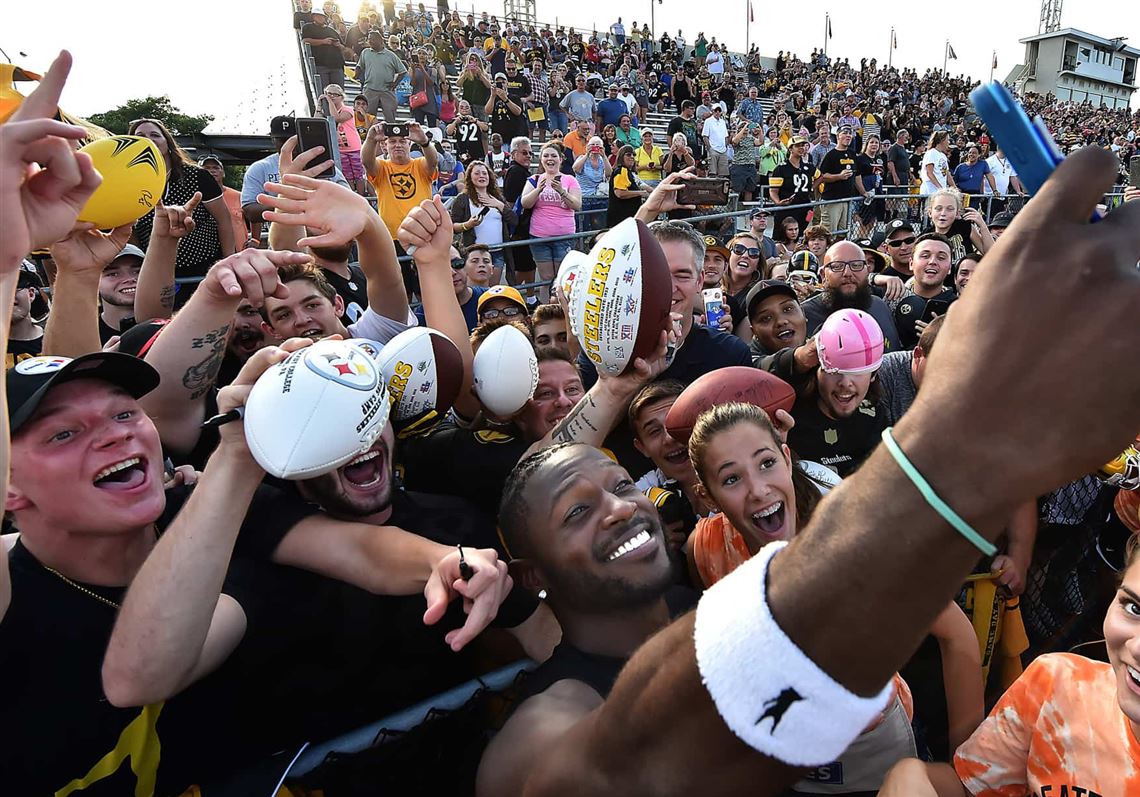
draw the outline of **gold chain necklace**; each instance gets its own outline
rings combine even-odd
[[[119,604],[84,587],[72,580],[53,568],[43,565],[46,570],[77,590],[117,610],[121,608]]]

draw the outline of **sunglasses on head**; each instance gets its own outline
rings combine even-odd
[[[744,255],[754,258],[759,257],[761,250],[757,247],[748,247],[742,244],[739,243],[732,245],[731,252],[739,256]]]
[[[916,236],[903,237],[905,238],[891,240],[887,242],[887,245],[891,247],[898,247],[913,244],[917,240]]]

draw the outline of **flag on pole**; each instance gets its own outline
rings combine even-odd
[[[993,52],[992,65],[991,69],[996,69],[998,66],[998,64],[996,56],[996,51]]]
[[[830,39],[832,38],[832,30],[830,21],[830,17],[828,15],[827,20],[827,38]]]
[[[892,30],[892,47],[893,49],[897,49],[897,37],[893,29]]]
[[[751,0],[749,0],[748,6],[749,14],[749,21],[754,23],[754,17],[753,8]]]
[[[947,41],[948,53],[948,57],[952,60],[957,60],[957,57],[952,46]]]

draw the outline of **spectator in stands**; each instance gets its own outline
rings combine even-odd
[[[178,277],[201,276],[219,259],[237,251],[239,243],[235,238],[221,187],[209,173],[192,162],[161,121],[154,119],[139,119],[131,122],[127,133],[147,138],[153,142],[166,162],[166,183],[161,200],[166,205],[185,205],[197,193],[201,193],[201,201],[194,210],[195,228],[178,243],[177,272]],[[136,222],[133,235],[143,249],[147,247],[154,218],[152,210]],[[183,297],[192,292],[193,288],[183,292]]]
[[[663,161],[663,176],[668,176],[679,172],[686,168],[692,168],[696,166],[696,161],[689,145],[689,141],[684,132],[675,132],[670,139],[670,148],[665,154]]]
[[[919,192],[926,197],[942,189],[955,187],[948,156],[950,149],[950,133],[943,131],[932,133],[927,148],[920,165],[922,183]]]
[[[629,114],[629,108],[625,101],[619,98],[619,88],[615,85],[610,85],[607,90],[607,97],[596,105],[596,121],[597,129],[603,129],[608,125],[617,126],[623,114]]]
[[[712,115],[703,122],[701,135],[708,154],[708,172],[710,176],[728,176],[731,162],[728,152],[728,132],[723,109],[719,103],[712,107]]]
[[[527,112],[532,108],[534,100],[534,91],[531,81],[524,73],[519,70],[519,55],[510,53],[505,60],[505,75],[506,87],[509,94],[520,108],[521,112],[516,119],[516,135],[530,135],[531,127]]]
[[[985,195],[999,195],[992,200],[988,210],[991,218],[1005,209],[1007,200],[999,197],[1012,193],[1025,197],[1024,187],[1017,176],[1016,172],[999,145],[993,154],[985,159],[993,179],[993,186],[988,181],[984,186]]]
[[[815,183],[816,188],[822,187],[822,200],[830,202],[819,207],[821,220],[833,234],[847,233],[851,220],[850,210],[851,206],[850,199],[856,194],[855,181],[855,154],[852,150],[853,131],[850,126],[841,126],[838,133],[836,147],[825,155],[820,163]]]
[[[746,119],[737,119],[735,130],[730,140],[733,150],[733,156],[729,174],[733,190],[740,195],[742,201],[748,202],[752,200],[758,189],[758,180],[757,165],[759,158],[759,146],[762,126],[752,124]]]
[[[452,84],[450,79],[443,79],[440,84],[440,111],[439,120],[441,124],[448,125],[456,118],[458,111],[458,104],[452,88]]]
[[[541,58],[535,57],[531,62],[529,73],[526,77],[530,83],[530,106],[528,114],[531,131],[540,143],[546,141],[547,132],[550,128],[548,109],[550,94],[550,81],[542,62]]]
[[[43,281],[33,267],[20,267],[10,315],[6,353],[6,368],[10,368],[23,361],[40,355],[43,350],[44,328],[44,319],[38,320],[33,315],[32,306],[34,299],[44,287]],[[129,247],[140,252],[136,247]]]
[[[393,239],[408,211],[425,199],[430,199],[433,181],[437,173],[437,155],[435,149],[429,146],[425,132],[418,122],[407,124],[391,124],[377,125],[370,129],[362,148],[362,160],[369,179],[377,194],[378,212]],[[411,143],[419,144],[423,152],[423,158],[411,158]],[[386,158],[378,154],[377,147],[388,154]]]
[[[575,159],[580,157],[586,153],[588,141],[593,137],[590,131],[591,125],[590,121],[584,119],[580,119],[574,122],[574,127],[563,138],[563,145],[571,151]]]
[[[361,140],[355,125],[354,113],[345,103],[344,89],[338,85],[332,85],[327,87],[324,93],[324,99],[329,109],[329,115],[334,121],[337,131],[337,139],[342,171],[351,188],[358,193],[365,194],[365,175],[360,156]]]
[[[593,122],[597,115],[597,105],[594,95],[587,90],[587,83],[585,74],[580,73],[575,77],[575,89],[564,96],[561,106],[568,116],[571,122],[577,122],[581,120]]]
[[[557,65],[550,71],[548,91],[548,99],[546,110],[550,130],[570,131],[569,117],[563,107],[564,100],[572,92],[567,82],[564,67]],[[589,118],[593,118],[591,113]]]
[[[805,205],[811,202],[811,194],[815,171],[814,167],[807,162],[805,157],[808,147],[807,139],[797,135],[789,141],[786,162],[777,166],[768,179],[768,197],[776,206],[786,206]],[[800,230],[806,230],[808,225],[808,214],[812,212],[811,208],[803,207],[798,209],[785,211],[777,211],[776,216],[777,227],[789,216],[798,220]]]
[[[650,188],[642,183],[637,175],[637,155],[633,147],[626,145],[620,147],[616,156],[614,169],[610,184],[610,188],[606,219],[606,227],[612,227],[624,220],[635,215],[643,199],[649,195]]]
[[[243,214],[241,204],[241,194],[236,190],[228,187],[224,184],[225,176],[224,168],[219,157],[215,155],[207,155],[199,159],[198,165],[207,171],[215,180],[222,189],[224,199],[229,215],[234,237],[235,244],[241,248],[259,245],[260,223],[257,227],[258,231],[257,239],[251,235]]]
[[[996,189],[996,182],[994,177],[991,173],[988,161],[982,160],[980,148],[977,144],[972,143],[967,145],[964,161],[960,163],[953,171],[953,177],[956,185],[963,194],[981,196],[985,185],[986,193],[994,193]]]
[[[411,89],[412,93],[409,99],[409,103],[423,101],[411,108],[411,112],[417,123],[435,128],[439,123],[438,76],[437,69],[428,62],[423,54],[417,51],[411,54],[409,60],[409,74],[412,84]]]
[[[530,179],[520,198],[522,208],[531,210],[530,233],[535,240],[568,235],[575,233],[575,212],[582,209],[582,191],[575,176],[561,174],[562,152],[557,146],[548,143],[540,149],[539,162],[541,171]],[[529,245],[540,280],[553,280],[556,269],[570,248],[570,240],[552,241],[537,241]],[[545,302],[549,297],[549,288],[542,288],[542,298]]]
[[[464,67],[456,82],[456,87],[461,98],[469,102],[472,114],[481,121],[487,121],[488,117],[485,106],[492,93],[492,80],[484,68],[482,59],[477,52],[469,52],[464,58]]]
[[[455,232],[461,235],[462,246],[469,247],[476,243],[488,247],[497,247],[509,238],[509,232],[519,221],[513,209],[507,204],[487,165],[482,161],[473,161],[466,173],[463,190],[448,206],[454,225]],[[505,263],[505,257],[501,248],[494,248],[491,255],[494,268],[492,284],[498,284],[498,278]]]
[[[368,129],[375,123],[375,116],[368,109],[368,100],[362,93],[357,95],[353,102],[354,124],[362,142],[367,133]]]
[[[788,155],[788,146],[780,139],[780,131],[773,125],[767,129],[767,140],[761,140],[756,143],[757,150],[759,183],[762,188],[770,184],[773,173],[786,162]]]
[[[378,107],[383,114],[385,122],[395,123],[398,104],[394,89],[407,72],[407,68],[397,55],[387,48],[383,35],[374,29],[368,36],[368,47],[362,51],[356,67],[356,75],[362,86],[361,90],[368,103],[368,112],[375,115]]]
[[[466,99],[457,101],[457,116],[446,128],[446,134],[455,138],[458,161],[467,167],[474,162],[484,159],[488,152],[487,135],[490,129],[486,122],[475,117],[472,106]]]
[[[885,162],[884,185],[888,194],[908,194],[911,183],[910,176],[910,156],[907,149],[907,145],[911,139],[908,129],[902,128],[897,131],[895,142],[886,151]]]
[[[491,94],[484,107],[485,112],[490,120],[492,131],[500,135],[504,141],[510,140],[516,136],[521,124],[525,126],[524,112],[521,100],[511,95],[508,86],[507,73],[499,72],[495,76]]]
[[[836,145],[828,129],[826,124],[821,124],[818,129],[817,140],[816,144],[812,146],[808,154],[808,161],[817,170],[827,154],[834,149]]]
[[[328,25],[328,15],[322,10],[313,10],[311,13],[312,21],[303,27],[301,33],[303,42],[311,47],[318,85],[322,90],[329,85],[343,86],[345,79],[342,47],[343,43],[337,30]]]
[[[619,145],[636,148],[641,146],[641,133],[637,128],[632,126],[632,119],[630,114],[626,113],[620,117],[617,125],[616,138]]]
[[[586,151],[574,161],[573,170],[579,181],[583,198],[583,211],[597,211],[607,207],[609,198],[609,183],[612,173],[612,166],[609,159],[605,156],[602,138],[595,136],[587,142]],[[583,229],[597,229],[602,227],[600,213],[592,212],[583,221]]]
[[[641,132],[641,145],[636,149],[635,154],[637,162],[637,172],[639,180],[650,188],[654,188],[662,178],[661,170],[664,154],[660,147],[656,146],[654,142],[655,136],[652,129],[647,128]]]

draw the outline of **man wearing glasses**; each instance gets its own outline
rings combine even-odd
[[[833,245],[825,252],[820,272],[824,287],[823,292],[806,300],[803,304],[809,336],[816,333],[830,314],[840,309],[851,308],[862,310],[874,318],[882,330],[885,342],[885,352],[899,350],[901,345],[898,332],[890,309],[884,300],[873,294],[870,284],[871,267],[863,250],[854,242],[842,241]]]
[[[504,285],[497,285],[488,289],[479,296],[477,303],[478,321],[480,322],[503,318],[511,320],[523,320],[529,328],[529,311],[525,300],[519,291],[513,287]]]
[[[807,160],[808,140],[796,134],[789,140],[787,160],[775,168],[769,178],[769,197],[776,206],[786,206],[805,205],[811,201],[811,190],[815,169]],[[810,208],[805,207],[793,210],[779,211],[775,214],[776,230],[782,223],[784,218],[791,217],[798,219],[800,231],[807,229]]]
[[[911,260],[916,240],[916,233],[910,222],[900,219],[895,219],[887,223],[885,240],[889,262],[882,274],[900,278],[904,283],[912,277]]]

